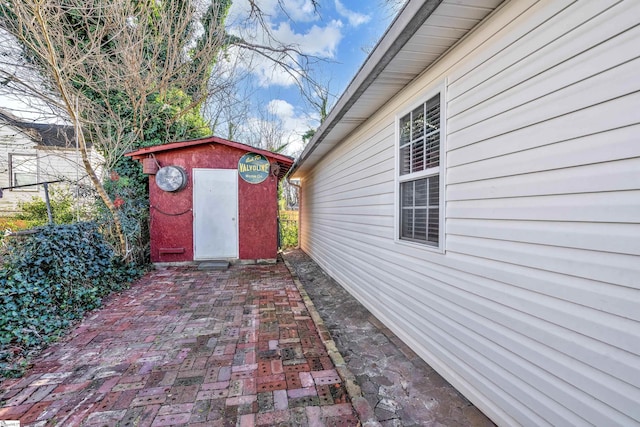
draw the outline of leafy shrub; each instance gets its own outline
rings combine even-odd
[[[113,252],[103,239],[94,223],[82,222],[69,225],[48,225],[35,230],[33,234],[8,239],[3,268],[0,272],[0,371],[7,375],[20,374],[20,366],[33,353],[59,337],[73,320],[80,318],[85,311],[98,307],[101,303],[101,298],[113,291],[124,289],[141,272],[129,265],[124,265],[113,256]]]
[[[282,219],[280,221],[280,249],[298,247],[298,220]]]
[[[118,160],[111,171],[103,182],[103,186],[111,198],[118,212],[122,228],[127,240],[129,251],[129,259],[139,265],[148,264],[150,256],[149,227],[149,206],[147,192],[147,186],[148,177],[142,173],[141,165],[129,158],[124,157]],[[101,200],[97,201],[96,218],[106,239],[111,242],[116,242],[117,238],[113,225],[111,214]]]
[[[50,203],[53,222],[57,224],[68,224],[72,223],[76,220],[77,210],[74,197],[69,189],[58,187],[52,187],[50,190]],[[33,197],[31,201],[23,202],[19,203],[19,207],[22,212],[15,217],[19,219],[25,220],[37,225],[43,225],[48,223],[48,217],[46,203],[41,197]],[[84,216],[84,212],[80,213]]]

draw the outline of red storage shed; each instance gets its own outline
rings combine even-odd
[[[278,206],[277,193],[279,180],[283,178],[293,163],[293,158],[217,137],[208,137],[202,139],[171,143],[137,150],[126,155],[143,163],[143,171],[149,175],[151,259],[153,263],[174,264],[213,260],[255,262],[275,260],[278,248]]]

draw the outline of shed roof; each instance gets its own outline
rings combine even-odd
[[[139,160],[145,158],[154,153],[156,153],[214,143],[229,146],[243,151],[261,154],[267,158],[275,160],[280,167],[278,177],[281,179],[286,175],[294,161],[292,157],[257,148],[249,145],[214,136],[204,138],[170,143],[154,146],[142,148],[125,154],[125,156],[131,157],[135,160]]]
[[[409,0],[392,23],[363,64],[303,152],[296,161],[291,169],[291,176],[298,176],[310,170],[318,161],[406,86],[440,58],[501,4],[504,0]]]

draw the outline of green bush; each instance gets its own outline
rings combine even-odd
[[[98,307],[101,303],[101,298],[113,291],[121,290],[140,274],[139,270],[119,262],[98,231],[94,223],[85,222],[68,225],[48,225],[35,230],[35,234],[8,238],[3,267],[0,271],[0,371],[6,376],[20,374],[21,367],[31,354],[58,338],[73,320],[80,318],[85,311]]]
[[[50,189],[50,203],[53,222],[57,224],[68,224],[73,223],[76,219],[77,215],[74,197],[70,190],[63,188],[56,188],[54,187]],[[29,221],[38,225],[43,225],[48,223],[48,215],[45,201],[39,197],[33,197],[31,201],[22,202],[18,205],[22,213],[15,216],[18,219]]]
[[[298,222],[295,220],[280,220],[280,247],[281,249],[297,247],[298,243]]]
[[[139,265],[148,264],[150,256],[148,184],[148,176],[143,174],[141,165],[129,158],[125,157],[118,160],[111,171],[103,182],[104,187],[111,198],[118,212],[121,225],[126,237],[129,249],[129,259]],[[96,219],[100,224],[102,232],[107,240],[113,242],[118,241],[113,226],[111,214],[100,199],[97,204]]]

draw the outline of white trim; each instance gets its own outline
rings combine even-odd
[[[14,160],[15,156],[32,157],[35,162],[36,171],[35,172],[35,181],[36,183],[40,182],[40,157],[37,152],[33,153],[9,152],[8,155],[8,182],[9,186],[16,186],[22,184],[16,183],[15,176],[16,171],[15,170]],[[39,186],[35,185],[31,187],[25,187],[21,188],[11,189],[11,191],[22,192],[39,192]],[[22,162],[30,161],[31,160],[26,160]]]
[[[447,82],[445,77],[439,84],[424,92],[414,99],[395,115],[394,124],[394,151],[395,161],[394,184],[394,243],[444,254],[446,252],[445,231],[446,216],[445,218],[446,196],[445,192],[446,160],[446,104],[446,94]],[[400,119],[438,94],[440,98],[440,151],[438,168],[431,168],[400,176],[400,136],[399,132],[400,126]],[[417,242],[400,238],[400,183],[436,175],[439,175],[439,234],[437,247],[426,243]]]
[[[441,168],[439,180],[440,187],[439,212],[440,217],[439,240],[441,253],[446,253],[446,206],[447,202],[446,187],[447,165],[447,122],[448,116],[447,112],[448,98],[448,77],[445,77],[442,83],[440,94],[440,110],[441,114],[440,121],[440,168]]]
[[[437,166],[439,167],[434,167],[430,168],[420,171],[398,176],[398,180],[400,183],[405,182],[412,181],[423,178],[437,175],[441,173],[441,166]]]

